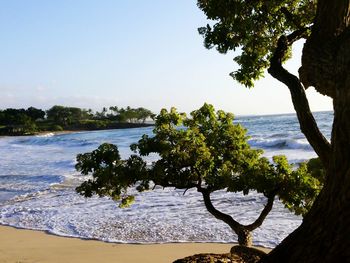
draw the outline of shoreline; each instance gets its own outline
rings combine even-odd
[[[39,131],[33,134],[9,135],[11,134],[4,135],[0,135],[0,138],[23,137],[38,136],[43,136],[51,134],[56,135],[60,135],[77,133],[88,132],[106,131],[113,130],[123,130],[128,129],[145,128],[154,126],[154,124],[146,124],[142,126],[124,127],[114,128],[94,129],[74,129],[58,131]]]
[[[69,262],[79,263],[108,262],[122,263],[129,262],[157,263],[172,262],[177,259],[196,254],[203,253],[228,253],[234,244],[210,243],[177,243],[155,244],[130,244],[103,242],[103,241],[58,236],[44,231],[21,229],[4,225],[0,225],[0,262],[19,262],[23,263],[46,262],[50,263]],[[267,248],[257,247],[266,252],[272,250]]]
[[[118,123],[104,127],[99,128],[77,127],[71,126],[73,127],[65,127],[68,129],[60,130],[52,130],[54,131],[47,130],[43,130],[31,133],[32,134],[10,133],[2,133],[1,132],[0,137],[4,137],[27,136],[33,136],[45,134],[51,134],[49,133],[58,134],[73,133],[77,132],[96,131],[112,130],[127,129],[141,128],[150,127],[154,126],[154,123]]]

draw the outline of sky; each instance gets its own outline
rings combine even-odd
[[[0,109],[9,108],[26,108],[32,106],[46,110],[54,105],[70,106],[100,110],[105,106],[134,107],[145,107],[157,113],[162,108],[177,107],[180,111],[189,112],[200,107],[205,102],[213,104],[216,109],[222,109],[239,115],[288,113],[294,112],[288,89],[268,75],[255,83],[254,89],[248,89],[238,83],[230,77],[229,73],[236,70],[237,66],[233,61],[234,53],[220,54],[214,49],[208,51],[203,45],[203,38],[198,33],[197,28],[208,24],[205,15],[198,9],[194,0],[132,0],[128,1],[114,0],[62,0],[58,1],[36,0],[0,0],[0,30],[1,34],[0,49]],[[312,111],[332,110],[331,100],[310,89],[307,93]],[[299,42],[293,48],[294,58],[286,64],[286,68],[296,74],[300,64],[300,56],[303,43]]]

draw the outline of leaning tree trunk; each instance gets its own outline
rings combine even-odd
[[[334,118],[329,156],[325,153],[323,158],[327,173],[327,179],[323,189],[309,213],[304,219],[300,227],[290,235],[265,258],[262,262],[350,262],[350,256],[350,30],[349,26],[350,18],[350,0],[339,0],[335,1],[319,0],[317,14],[314,27],[311,35],[304,46],[302,64],[300,71],[300,78],[305,87],[314,86],[317,91],[333,98],[334,112]],[[269,72],[283,82],[291,89],[291,82],[287,82],[286,78],[280,77],[283,71],[276,61],[276,68],[272,67]],[[320,148],[325,145],[320,139],[313,142]],[[299,117],[301,108],[292,100]],[[298,118],[301,126],[305,125],[305,120]],[[298,80],[294,78],[294,83],[296,88]],[[310,142],[310,134],[305,134],[308,138]]]
[[[301,226],[283,241],[280,245],[275,248],[263,262],[344,262],[349,262],[350,258],[350,103],[350,86],[347,92],[335,102],[335,115],[332,139],[332,151],[330,163],[327,173],[328,179],[320,195],[309,213],[305,218]]]

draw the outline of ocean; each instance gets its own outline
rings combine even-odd
[[[122,157],[127,158],[131,153],[129,145],[139,140],[143,134],[152,134],[153,127],[128,129],[81,132],[56,135],[52,134],[21,137],[0,137],[0,224],[21,228],[41,230],[57,235],[102,240],[108,242],[131,243],[207,242],[229,243],[237,241],[237,237],[227,225],[217,220],[206,211],[200,194],[193,190],[189,190],[184,194],[181,190],[160,188],[144,193],[136,193],[136,202],[129,208],[119,209],[116,203],[108,198],[95,197],[87,199],[75,193],[75,187],[88,178],[77,173],[74,168],[76,154],[93,150],[104,142],[117,144]],[[270,158],[274,155],[285,154],[291,163],[297,163],[316,156],[314,152],[301,132],[295,114],[285,114],[283,115],[255,116],[239,116],[235,121],[248,129],[250,146],[263,149],[266,157]],[[253,232],[253,244],[268,247],[274,247],[290,233],[300,225],[302,218],[294,215],[284,208],[277,199],[273,209],[261,227]],[[212,195],[214,205],[243,223],[252,222],[258,215],[266,201],[265,197],[253,192],[246,196],[221,191]],[[316,112],[315,117],[320,128],[327,138],[330,139],[333,112]],[[148,156],[148,162],[154,160],[157,156]]]

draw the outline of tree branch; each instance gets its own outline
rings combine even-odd
[[[190,189],[192,188],[196,188],[197,186],[198,185],[190,182],[186,184],[182,185],[179,185],[175,183],[163,182],[157,182],[153,181],[154,183],[154,185],[152,189],[153,190],[158,186],[160,186],[164,188],[162,189],[169,188],[174,188],[178,189],[185,190],[185,192]]]
[[[276,194],[272,194],[268,199],[268,200],[264,208],[257,219],[251,224],[245,226],[246,229],[250,231],[252,231],[261,226],[266,217],[269,213],[271,210],[273,206],[274,201]]]
[[[242,225],[233,219],[231,216],[221,212],[214,207],[211,201],[210,195],[210,191],[207,189],[202,188],[198,188],[198,191],[202,193],[205,205],[208,211],[216,218],[223,221],[224,222],[229,225],[234,232],[237,233],[242,229]]]
[[[280,9],[283,14],[285,15],[286,19],[287,20],[295,25],[298,29],[302,29],[301,23],[296,18],[286,7],[283,7]]]
[[[301,130],[321,160],[326,168],[328,165],[331,148],[330,144],[320,131],[309,107],[308,101],[303,87],[298,77],[290,73],[282,67],[282,62],[289,47],[297,40],[303,37],[307,29],[301,29],[303,30],[298,30],[287,36],[281,36],[278,42],[277,47],[270,61],[270,67],[268,71],[272,76],[286,85],[289,89],[291,94],[292,100],[300,125]]]

